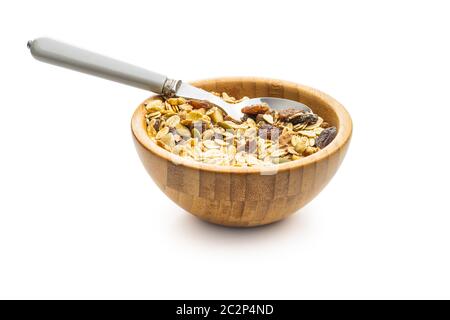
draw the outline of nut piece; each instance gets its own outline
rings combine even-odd
[[[241,109],[241,112],[247,115],[252,115],[263,114],[269,111],[271,109],[266,105],[264,105],[260,104],[262,105],[257,105],[247,106]]]
[[[209,109],[213,107],[213,105],[207,101],[201,100],[189,100],[188,103],[195,109],[199,109],[203,108],[205,109]]]

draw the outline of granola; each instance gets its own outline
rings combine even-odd
[[[272,109],[267,105],[259,105],[247,106],[242,109],[243,117],[238,121],[230,118],[214,105],[206,101],[188,100],[179,97],[166,99],[160,98],[150,100],[145,104],[147,131],[150,138],[159,146],[179,156],[211,164],[243,167],[268,166],[297,160],[315,153],[327,146],[335,137],[337,133],[336,128],[329,125],[318,115],[291,108],[277,111]],[[232,103],[238,103],[247,97],[239,100],[224,93],[220,94],[215,93],[227,102]]]

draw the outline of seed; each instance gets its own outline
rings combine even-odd
[[[291,144],[295,147],[296,144],[300,142],[301,138],[296,135],[295,135],[293,136],[292,136],[291,140]]]
[[[302,153],[306,150],[307,146],[306,143],[300,142],[296,144],[294,148],[297,153],[300,154],[304,154]]]

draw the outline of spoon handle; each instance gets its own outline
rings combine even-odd
[[[139,67],[76,47],[48,38],[39,38],[28,42],[28,46],[34,58],[41,61],[92,75],[154,92],[158,94],[172,95],[178,88],[181,82],[176,80],[169,79],[165,76]]]

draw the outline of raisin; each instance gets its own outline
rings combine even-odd
[[[209,109],[213,107],[213,106],[210,102],[202,100],[189,100],[187,103],[191,105],[193,108],[194,109],[201,109],[199,108]]]
[[[269,111],[270,109],[268,106],[264,105],[251,105],[253,106],[248,106],[241,109],[241,112],[248,115],[252,115],[263,114]]]
[[[263,119],[264,115],[265,114],[258,114],[255,119],[255,122],[258,123],[262,121],[265,122],[264,117]]]
[[[161,122],[160,119],[155,119],[154,125],[153,126],[156,131],[159,131]]]
[[[279,111],[278,110],[279,118],[282,121],[286,121],[291,117],[299,113],[304,113],[304,111],[294,108],[286,108],[288,109],[283,109]]]
[[[281,129],[277,127],[275,127],[269,124],[263,123],[258,129],[258,135],[260,138],[267,139],[278,138],[279,134],[281,133]]]
[[[308,125],[316,123],[318,121],[318,117],[316,114],[310,113],[298,113],[288,118],[288,121],[295,125],[300,124],[306,124]]]
[[[254,115],[244,114],[241,118],[241,122],[244,122],[248,120],[246,119],[251,119],[255,121],[256,121],[256,115]]]
[[[316,146],[322,149],[325,147],[336,137],[337,131],[336,127],[331,127],[324,129],[317,139],[316,137],[316,143],[315,141]]]

